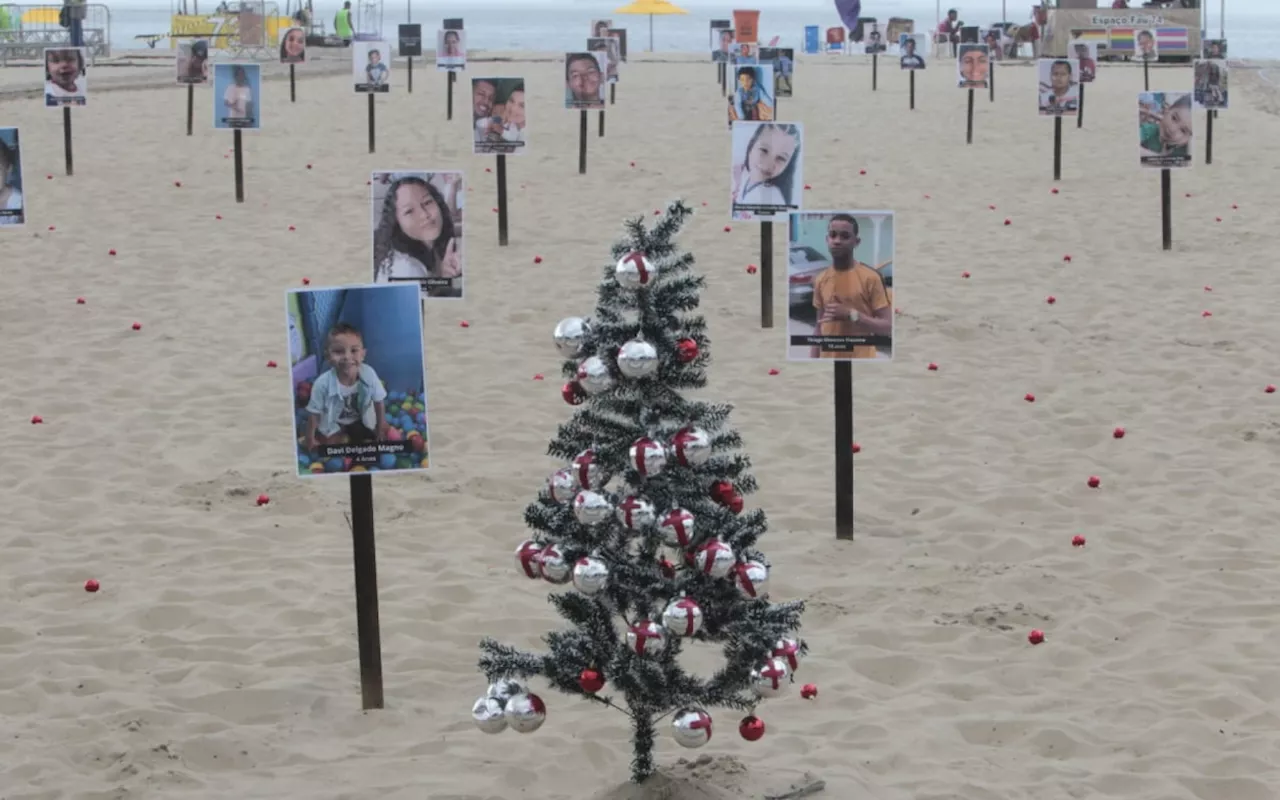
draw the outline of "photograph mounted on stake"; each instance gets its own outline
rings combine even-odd
[[[771,602],[769,592],[770,565],[757,544],[768,528],[763,510],[747,508],[745,498],[757,489],[739,432],[728,426],[732,406],[684,398],[681,393],[705,387],[710,359],[706,320],[696,312],[706,279],[693,271],[694,255],[679,250],[674,239],[693,211],[678,200],[648,229],[645,216],[631,219],[602,272],[595,315],[562,319],[553,332],[554,347],[565,360],[563,399],[578,410],[559,429],[548,451],[563,462],[523,515],[533,535],[515,548],[515,574],[563,587],[548,598],[569,626],[545,634],[546,653],[525,652],[487,637],[481,642],[479,667],[490,687],[472,706],[472,720],[485,734],[532,733],[545,724],[551,711],[543,697],[550,689],[622,712],[632,730],[631,781],[641,784],[656,774],[657,737],[665,732],[682,748],[700,748],[710,740],[716,707],[739,713],[738,732],[749,742],[767,733],[759,705],[766,699],[817,691],[815,687],[792,687],[808,645],[798,638],[803,601]],[[681,663],[681,653],[697,649],[723,653],[725,661],[712,676],[692,674]]]

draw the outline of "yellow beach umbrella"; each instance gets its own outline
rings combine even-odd
[[[668,15],[687,14],[687,11],[676,6],[667,0],[634,0],[631,3],[615,10],[614,14],[647,14],[650,18],[650,40],[649,51],[653,52],[653,15]]]

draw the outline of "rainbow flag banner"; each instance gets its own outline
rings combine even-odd
[[[1156,32],[1157,51],[1166,50],[1186,50],[1189,46],[1189,30],[1184,27],[1158,27]]]
[[[1108,29],[1104,28],[1092,28],[1088,29],[1071,29],[1071,39],[1079,39],[1084,41],[1106,45],[1109,40]]]
[[[1123,52],[1132,52],[1135,48],[1135,29],[1131,28],[1110,28],[1108,32],[1109,36],[1108,49]]]

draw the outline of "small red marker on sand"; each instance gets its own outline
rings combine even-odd
[[[491,211],[493,212],[491,213],[498,213],[499,211],[498,207],[492,207]]]
[[[277,368],[277,362],[273,360],[269,360],[266,364],[266,368]]]
[[[853,442],[851,446],[851,449],[854,454],[860,453],[861,449],[860,444]]]
[[[992,204],[988,206],[989,210],[996,210],[996,206],[993,204]]]
[[[296,230],[296,227],[293,225],[289,225],[288,228],[289,232],[290,230],[291,232]]]
[[[77,305],[85,305],[87,301],[84,297],[77,297],[76,302]]]
[[[1042,630],[1034,629],[1028,634],[1028,640],[1031,645],[1039,645],[1045,641],[1045,636]]]
[[[1051,189],[1051,194],[1055,195],[1059,193],[1059,189],[1055,187]]]
[[[1202,312],[1202,317],[1210,317],[1212,316],[1212,312],[1206,310]]]
[[[268,505],[270,501],[269,496],[265,494],[260,494],[256,500],[256,505],[260,507],[263,506]]]
[[[54,176],[51,174],[47,174],[46,178],[48,179],[46,180],[53,180]]]
[[[311,170],[313,167],[311,166],[313,165],[309,163],[305,165],[307,170]]]
[[[968,271],[964,271],[961,275],[962,278],[967,279],[971,277],[971,275]]]
[[[1211,286],[1207,285],[1206,285],[1202,288],[1207,292],[1211,292],[1213,291]]]
[[[542,373],[538,373],[533,376],[532,380],[539,381],[545,380],[544,379],[544,377]]]
[[[769,375],[774,376],[779,374],[779,370],[775,368],[770,368],[768,372]]]
[[[302,280],[302,284],[305,285],[310,285],[311,280],[307,277],[303,277]]]
[[[757,267],[754,265],[748,265],[746,268],[747,273],[754,275],[757,271]]]
[[[110,255],[108,256],[116,256],[117,254],[115,249],[110,249],[108,254]]]
[[[533,263],[538,264],[542,263],[542,257],[537,255],[535,255],[533,259]]]
[[[465,328],[469,328],[469,322],[465,320],[461,320],[459,324],[459,327]]]
[[[1052,305],[1056,303],[1056,298],[1053,294],[1046,297],[1046,303]]]
[[[50,225],[49,227],[48,225],[48,231],[55,231],[56,229],[54,225]]]
[[[140,331],[142,327],[141,323],[137,322],[136,322],[132,324],[132,330],[136,331]]]
[[[1125,428],[1121,426],[1117,426],[1113,431],[1113,438],[1117,439],[1121,439],[1125,437],[1126,432]]]
[[[800,692],[802,699],[814,699],[818,694],[818,687],[814,684],[810,683],[803,686]]]
[[[1069,254],[1064,254],[1063,258],[1063,262],[1067,263],[1071,263],[1073,259],[1071,255]]]
[[[484,171],[487,173],[491,173],[491,168],[487,167],[485,167]]]
[[[928,371],[938,371],[939,368],[937,363],[931,361],[927,366]]]
[[[1187,198],[1191,198],[1192,196],[1192,194],[1188,192],[1189,193],[1185,193],[1185,197]]]
[[[866,175],[867,173],[866,169],[860,169],[859,172],[860,175]]]
[[[636,166],[636,162],[632,161],[630,162],[629,163],[630,167],[633,168]]]
[[[812,186],[808,184],[805,184],[804,186],[804,190],[811,190],[812,188]]]
[[[1269,384],[1264,388],[1264,392],[1269,394],[1274,393],[1278,390],[1274,384]]]
[[[1222,221],[1222,217],[1218,216],[1220,217],[1215,217],[1215,222],[1221,223]]]
[[[723,229],[725,233],[731,232],[731,226],[727,225]]]
[[[181,181],[174,181],[174,186],[180,188],[182,185]]]
[[[1233,210],[1237,210],[1238,209],[1238,205],[1233,203],[1231,206],[1231,207]]]
[[[31,418],[31,424],[36,425],[43,424],[44,421],[42,417],[38,415],[33,415]]]
[[[1101,480],[1098,476],[1090,476],[1087,481],[1087,485],[1091,488],[1099,488]]]
[[[704,208],[705,207],[708,205],[707,202],[703,201],[701,204]]]
[[[99,591],[100,585],[98,581],[93,579],[88,579],[84,585],[84,590],[89,593],[95,593]]]
[[[1011,225],[1011,219],[1009,218],[1005,218],[1003,223],[1006,227]]]
[[[1072,540],[1072,547],[1084,547],[1086,544],[1086,538],[1082,535],[1075,535]]]
[[[1036,399],[1033,393],[1028,393],[1024,395],[1024,400],[1030,403],[1034,403]]]
[[[214,216],[216,220],[222,220],[222,215],[218,214]]]
[[[931,195],[927,194],[925,194],[924,197],[924,199],[931,199]]]

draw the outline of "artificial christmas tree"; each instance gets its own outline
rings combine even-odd
[[[586,698],[629,715],[633,730],[632,781],[641,782],[654,772],[655,731],[670,716],[673,738],[684,747],[700,747],[712,737],[712,707],[747,712],[738,729],[745,740],[756,741],[766,729],[754,712],[761,699],[786,694],[807,646],[796,638],[803,602],[768,602],[768,562],[755,546],[767,526],[763,510],[744,511],[743,497],[756,489],[738,433],[726,428],[731,406],[687,400],[679,391],[704,387],[709,356],[705,321],[695,314],[705,280],[692,272],[693,256],[677,252],[673,239],[693,210],[676,200],[650,230],[639,217],[630,221],[600,284],[594,317],[565,319],[555,328],[555,346],[566,359],[564,401],[579,408],[550,444],[549,453],[565,461],[524,516],[535,537],[518,545],[515,559],[520,575],[574,587],[551,594],[549,600],[571,626],[545,635],[548,653],[530,654],[485,638],[479,665],[491,686],[472,708],[476,724],[487,733],[535,731],[546,719],[546,705],[523,682],[537,675],[561,692]],[[686,673],[678,659],[686,643],[721,646],[725,664],[708,679]]]

